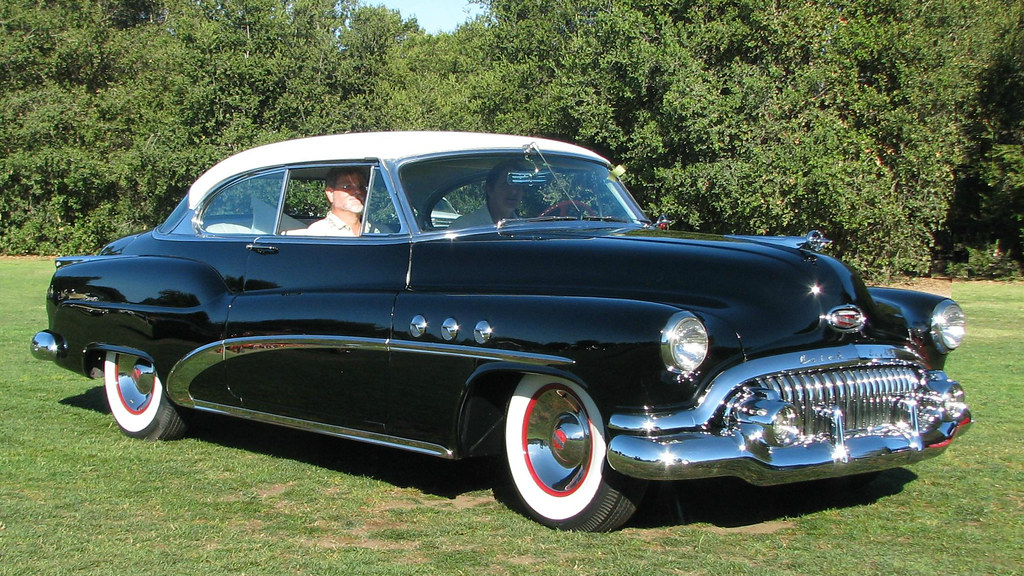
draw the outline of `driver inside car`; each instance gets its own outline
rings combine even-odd
[[[453,229],[492,225],[504,219],[517,217],[516,211],[520,206],[526,185],[514,183],[509,175],[526,171],[531,173],[535,170],[533,166],[527,166],[524,162],[516,160],[499,164],[490,171],[485,181],[486,203],[480,208],[453,221],[449,228]]]

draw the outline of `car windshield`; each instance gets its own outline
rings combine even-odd
[[[491,226],[509,226],[523,223],[577,221],[605,221],[635,224],[642,223],[644,217],[624,187],[604,164],[582,158],[518,152],[514,154],[461,156],[428,159],[403,165],[399,172],[402,188],[415,212],[419,227],[423,231]]]

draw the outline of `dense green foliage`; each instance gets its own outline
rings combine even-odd
[[[429,35],[397,12],[348,0],[7,0],[0,9],[0,251],[14,254],[89,251],[120,235],[158,224],[196,176],[222,157],[252,145],[298,136],[361,130],[446,129],[527,133],[580,142],[627,166],[627,183],[651,216],[666,214],[686,230],[797,235],[821,227],[847,261],[869,274],[926,273],[937,259],[964,275],[1014,271],[1024,235],[1024,13],[1020,0],[855,0],[832,2],[741,0],[480,0],[487,14],[449,34]]]

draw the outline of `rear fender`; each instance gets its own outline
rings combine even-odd
[[[51,280],[47,305],[51,331],[61,335],[67,343],[68,354],[57,361],[64,367],[90,376],[106,351],[116,349],[153,359],[159,373],[165,376],[176,361],[193,349],[220,338],[223,332],[227,308],[233,296],[220,275],[208,265],[187,259],[150,256],[110,256],[64,261]]]

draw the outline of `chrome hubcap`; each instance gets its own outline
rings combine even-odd
[[[589,419],[584,408],[574,394],[562,387],[553,385],[543,389],[535,396],[527,413],[524,428],[524,450],[528,466],[537,484],[547,492],[559,495],[565,495],[572,492],[581,484],[587,473],[592,448]]]
[[[117,359],[118,371],[117,386],[119,396],[127,409],[134,413],[139,413],[145,410],[152,398],[155,379],[155,372],[152,366],[140,361],[135,356],[119,355]],[[128,366],[132,367],[126,370]]]

